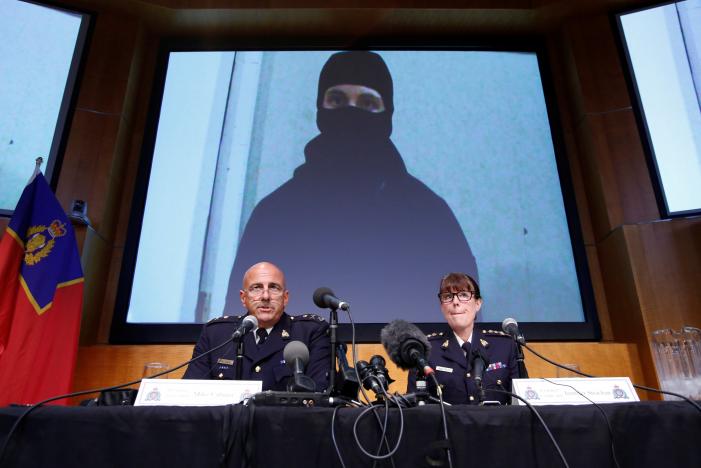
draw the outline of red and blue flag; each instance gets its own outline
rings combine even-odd
[[[83,275],[74,231],[71,224],[40,171],[23,191],[12,218],[0,241],[0,407],[12,403],[31,404],[56,395],[70,392],[77,353],[83,297]]]

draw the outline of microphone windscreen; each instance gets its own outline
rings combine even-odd
[[[425,335],[419,328],[412,324],[403,320],[395,320],[385,326],[381,331],[381,341],[391,360],[402,369],[408,369],[413,367],[413,363],[406,362],[401,355],[401,344],[410,340],[418,341],[424,348],[424,355],[428,355],[431,347]]]
[[[257,318],[253,315],[248,315],[244,317],[242,321],[242,325],[245,325],[245,328],[250,330],[254,329],[258,327],[258,322]]]
[[[288,366],[293,366],[296,359],[300,359],[305,367],[309,359],[309,351],[307,347],[303,342],[299,341],[292,341],[286,345],[283,351],[283,356]]]
[[[313,301],[316,306],[320,308],[328,308],[326,297],[328,295],[334,296],[335,295],[331,289],[326,287],[320,287],[315,290],[313,294]]]
[[[502,330],[506,333],[510,335],[517,334],[518,332],[518,324],[516,320],[512,318],[507,318],[503,320],[502,325]]]

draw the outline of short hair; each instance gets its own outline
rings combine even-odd
[[[475,279],[464,273],[452,272],[447,274],[441,279],[439,287],[439,294],[446,292],[473,291],[475,299],[481,299],[480,289],[478,284]]]

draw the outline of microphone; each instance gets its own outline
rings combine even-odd
[[[509,335],[516,341],[521,344],[525,344],[525,340],[524,336],[520,333],[517,321],[512,318],[506,318],[502,323],[502,330]]]
[[[369,362],[362,360],[356,362],[356,367],[358,371],[364,388],[371,390],[377,395],[382,395],[382,388],[380,384],[377,379],[373,375],[370,367]]]
[[[236,340],[240,339],[247,333],[258,327],[258,321],[256,317],[252,315],[247,315],[242,321],[239,326],[232,335],[232,339]]]
[[[287,382],[287,391],[292,392],[313,392],[317,389],[314,380],[304,374],[305,367],[309,360],[309,351],[306,345],[300,341],[292,341],[285,346],[283,353],[283,357],[286,363],[293,373],[293,379]]]
[[[522,345],[527,347],[525,339],[522,333],[520,333],[516,320],[512,318],[506,318],[502,323],[502,330],[513,338],[517,344],[516,348],[518,369],[518,378],[528,378],[528,372],[526,368],[522,349]]]
[[[414,325],[403,320],[396,320],[385,326],[381,331],[381,341],[391,360],[399,367],[404,370],[416,368],[422,372],[427,376],[435,372],[429,365],[426,357],[430,350],[430,344],[424,334]]]
[[[381,356],[377,355],[373,355],[370,360],[370,363],[363,361],[358,361],[356,364],[364,388],[371,390],[379,397],[384,394],[390,384],[395,381],[389,377],[388,371],[385,366],[387,361]]]
[[[330,288],[320,287],[313,292],[313,301],[319,308],[340,309],[346,311],[350,309],[350,304],[341,300],[335,296],[334,292]]]
[[[481,348],[476,348],[472,350],[472,372],[474,375],[474,379],[477,386],[481,391],[482,388],[482,382],[484,373],[487,366],[488,360]]]

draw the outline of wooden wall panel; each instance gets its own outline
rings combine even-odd
[[[108,195],[109,207],[106,218],[114,240],[109,256],[111,266],[102,278],[105,288],[101,303],[96,305],[96,313],[100,320],[99,326],[90,337],[93,342],[102,343],[107,342],[116,300],[117,288],[122,266],[122,261],[132,207],[132,200],[140,159],[147,118],[159,43],[158,39],[141,27],[139,31],[129,76],[125,109],[127,123],[120,132],[114,165],[111,175]]]
[[[648,336],[655,330],[663,328],[673,328],[678,329],[686,325],[701,328],[701,239],[701,217],[680,219],[624,227],[624,231],[643,322]]]
[[[119,129],[124,123],[123,108],[130,63],[134,47],[136,24],[133,18],[121,15],[100,14],[95,17],[93,33],[88,44],[88,54],[81,79],[76,110],[72,122],[57,189],[57,196],[65,208],[69,208],[71,199],[82,199],[88,202],[88,215],[93,225],[99,230],[105,214],[106,190],[113,162]],[[102,233],[108,238],[110,233]]]
[[[621,224],[659,220],[659,214],[643,150],[624,75],[622,58],[618,51],[613,24],[608,14],[574,19],[563,26],[563,60],[565,67],[560,78],[566,81],[569,91],[560,101],[574,113],[572,120],[576,137],[575,143],[582,169],[582,173],[592,218],[593,230],[596,241],[600,241]]]
[[[80,347],[78,361],[73,387],[75,391],[104,387],[141,378],[145,364],[149,362],[160,362],[172,367],[189,359],[192,352],[192,345],[97,345]],[[634,383],[645,383],[644,376],[641,370],[636,346],[631,344],[575,343],[532,343],[533,348],[538,352],[558,362],[579,365],[582,371],[600,376],[629,376]],[[358,345],[358,360],[368,360],[377,353],[385,358],[390,375],[395,381],[389,390],[405,393],[407,383],[407,374],[396,367],[389,359],[382,346],[377,344]],[[526,363],[531,377],[557,377],[555,368],[526,351]],[[174,371],[173,378],[180,378],[185,371]],[[348,358],[352,363],[352,357],[349,349]]]

